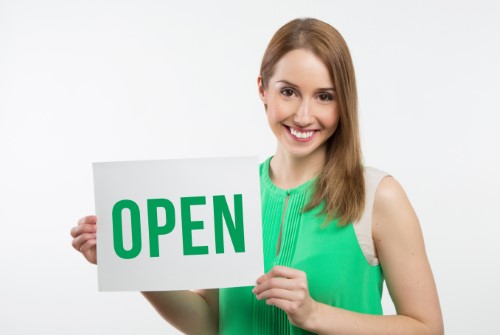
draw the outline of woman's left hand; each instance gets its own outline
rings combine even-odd
[[[268,305],[273,305],[285,311],[288,316],[289,320],[292,324],[301,328],[307,328],[307,323],[310,322],[317,306],[317,302],[311,298],[309,293],[306,273],[302,271],[287,267],[281,266],[274,266],[268,273],[263,275],[257,279],[257,284],[252,291],[258,300],[265,299]]]

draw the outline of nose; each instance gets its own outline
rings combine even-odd
[[[309,103],[305,100],[303,100],[300,105],[295,114],[294,113],[293,121],[296,126],[304,128],[312,124],[313,122],[313,117],[311,107]]]

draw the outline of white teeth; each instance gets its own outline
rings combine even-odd
[[[306,139],[312,136],[314,132],[315,131],[304,132],[300,132],[296,130],[295,129],[290,127],[289,129],[290,129],[291,134],[292,134],[298,138],[302,139]]]

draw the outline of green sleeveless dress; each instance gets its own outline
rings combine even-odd
[[[352,224],[342,227],[333,222],[327,226],[322,225],[325,217],[317,215],[320,207],[304,213],[300,210],[307,204],[314,186],[314,179],[292,189],[286,190],[276,187],[269,178],[269,157],[260,167],[263,231],[264,265],[266,273],[275,265],[287,266],[306,272],[310,294],[316,301],[353,311],[371,314],[382,314],[381,298],[383,283],[383,277],[380,265],[370,265],[361,248]],[[266,305],[265,301],[258,301],[251,291],[252,287],[219,289],[219,334],[224,335],[251,335],[312,334],[289,323],[286,313],[276,307]],[[277,254],[277,246],[281,228],[282,232],[281,245]]]

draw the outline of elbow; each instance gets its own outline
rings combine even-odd
[[[444,335],[444,326],[443,322],[442,317],[428,318],[418,318],[406,316],[407,320],[410,320],[413,325],[411,328],[412,330],[408,332],[408,334],[417,335]]]
[[[429,334],[434,335],[443,335],[445,334],[444,330],[444,326],[443,322],[438,323],[440,324],[435,325]]]
[[[424,329],[422,332],[418,332],[418,334],[435,335],[443,335],[445,334],[444,329],[444,325],[441,319],[435,321],[431,323],[422,323]]]
[[[440,310],[438,316],[436,316],[429,328],[430,328],[430,330],[428,334],[433,335],[443,335],[445,334],[443,318]]]

